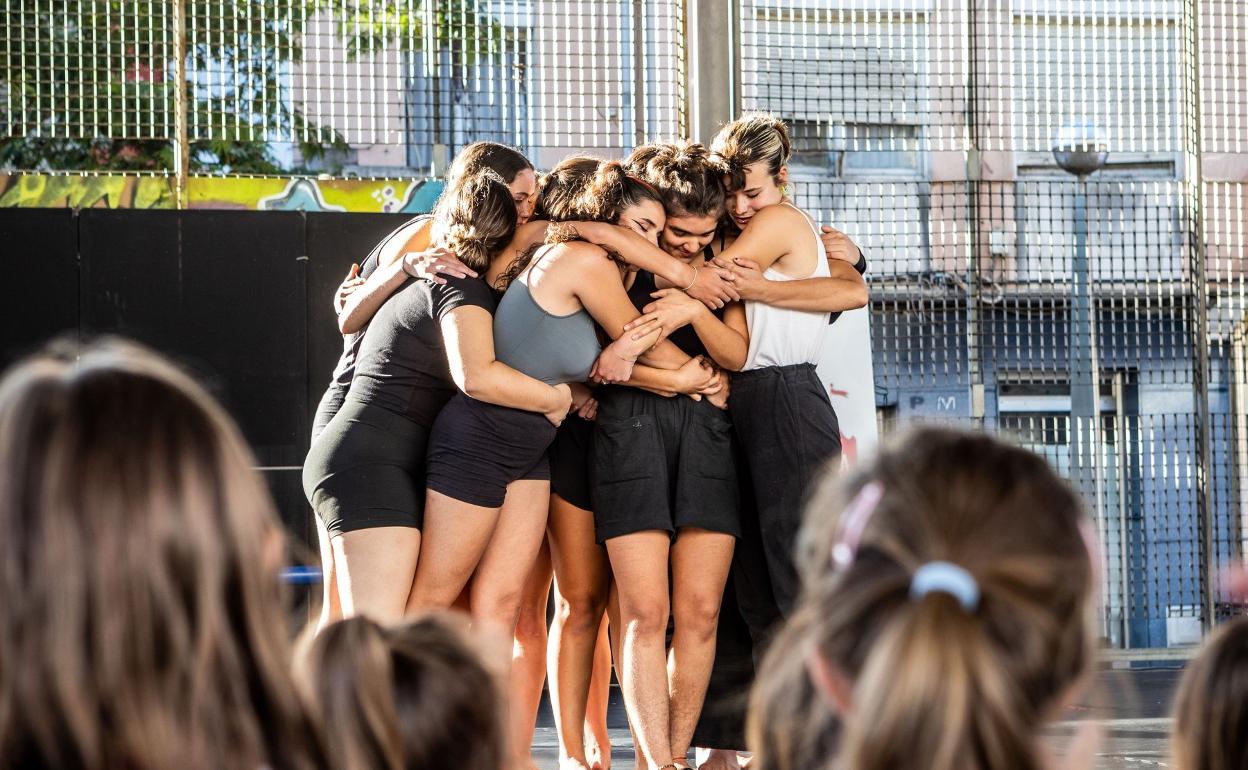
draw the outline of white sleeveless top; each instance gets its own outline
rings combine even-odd
[[[806,363],[817,363],[821,351],[824,335],[829,327],[830,312],[812,312],[775,307],[758,301],[746,300],[744,306],[749,334],[749,347],[743,371],[772,366],[785,366]],[[817,229],[801,211],[793,207],[810,225],[818,257],[814,271],[808,277],[830,277],[830,271]],[[763,273],[765,278],[775,281],[800,280],[782,274],[772,266]]]

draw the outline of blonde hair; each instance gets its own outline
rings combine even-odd
[[[128,768],[132,770],[238,767],[301,770],[326,766],[319,732],[298,694],[290,672],[285,599],[279,579],[282,537],[266,487],[252,468],[255,461],[228,416],[192,379],[155,354],[135,344],[113,339],[87,346],[59,345],[20,363],[0,383],[0,613],[0,767]]]
[[[461,179],[455,184],[449,186],[435,207],[430,241],[451,251],[466,265],[479,272],[488,269],[491,258],[510,242],[515,232],[518,218],[515,202],[509,189],[497,173],[489,169],[481,169],[473,176]]]
[[[1091,618],[1094,572],[1086,537],[1087,519],[1076,494],[1038,456],[985,435],[925,427],[900,437],[867,467],[843,483],[827,479],[809,507],[801,545],[803,594],[794,616],[770,648],[753,693],[749,731],[762,770],[791,770],[818,765],[820,756],[836,755],[839,767],[868,770],[922,767],[926,770],[1038,770],[1037,731],[1066,691],[1090,669],[1095,649]],[[912,580],[919,567],[934,561],[950,562],[968,572],[978,586],[979,601],[968,607],[947,592],[935,591],[912,598]],[[808,667],[820,658],[852,683],[851,705],[838,726],[811,682]]]
[[[360,616],[328,625],[301,650],[297,666],[303,685],[322,713],[334,767],[344,770],[430,770],[447,766],[465,770],[498,770],[503,760],[503,728],[496,684],[468,643],[463,624],[448,615],[435,615],[388,629]]]
[[[759,162],[764,162],[770,176],[778,183],[780,170],[790,162],[792,155],[792,145],[787,126],[782,120],[768,113],[754,112],[746,115],[723,126],[713,139],[711,149],[723,167],[727,180],[725,184],[729,192],[741,189],[747,167]]]
[[[1199,654],[1187,667],[1176,694],[1174,711],[1175,725],[1172,740],[1172,752],[1177,770],[1242,770],[1248,766],[1248,618],[1238,618],[1228,622],[1216,631]]]

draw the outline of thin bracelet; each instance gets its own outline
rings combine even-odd
[[[683,292],[686,292],[693,287],[697,280],[699,268],[695,266],[692,266],[694,271],[694,276],[688,286],[684,287]]]

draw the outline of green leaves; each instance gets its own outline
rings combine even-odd
[[[449,52],[450,77],[461,78],[464,69],[522,46],[524,32],[498,22],[486,0],[187,0],[186,37],[186,84],[177,82],[174,4],[166,0],[27,0],[15,10],[11,7],[4,30],[6,56],[0,58],[0,82],[8,88],[9,116],[0,119],[0,163],[10,167],[79,170],[133,168],[174,171],[176,89],[186,88],[193,169],[259,173],[281,173],[269,143],[298,142],[304,158],[325,157],[326,151],[346,149],[342,137],[330,127],[314,125],[300,110],[291,95],[290,72],[304,57],[305,35],[318,15],[330,18],[350,57],[358,59],[391,49],[409,53]]]

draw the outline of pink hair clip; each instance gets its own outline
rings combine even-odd
[[[833,547],[831,555],[834,563],[841,568],[849,567],[854,561],[862,535],[883,495],[883,485],[873,481],[864,486],[847,507],[843,515],[843,524],[842,533]]]

